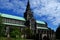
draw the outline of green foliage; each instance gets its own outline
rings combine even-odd
[[[9,38],[12,40],[26,40],[26,39],[14,38]],[[0,40],[10,40],[6,37],[0,37]]]
[[[3,26],[2,21],[3,23],[2,18],[0,14],[0,32],[2,27]]]
[[[31,38],[33,35],[33,33],[31,29],[29,28],[25,28],[25,33],[27,36],[27,38]]]
[[[20,29],[16,28],[18,27],[13,27],[15,28],[11,29],[10,36],[11,34],[11,37],[17,38],[21,37],[21,34]]]
[[[25,28],[25,34],[32,34],[32,30],[28,29],[30,28]]]
[[[5,25],[3,23],[3,18],[0,14],[0,36],[1,36],[5,35],[3,34],[4,32]]]

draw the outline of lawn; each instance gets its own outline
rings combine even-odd
[[[16,38],[12,38],[0,37],[0,40],[25,40],[27,39]]]

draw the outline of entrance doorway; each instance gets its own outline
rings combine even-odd
[[[42,40],[50,40],[48,36],[44,36]]]

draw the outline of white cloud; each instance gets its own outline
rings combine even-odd
[[[34,8],[39,6],[40,4],[40,0],[30,0],[31,8]]]
[[[44,20],[48,20],[53,22],[50,22],[54,25],[58,25],[60,22],[60,3],[55,0],[40,0],[41,2],[39,3],[40,5],[35,5],[38,4],[37,2],[34,6],[39,6],[34,9],[34,13],[40,16],[40,17],[44,15],[48,17]],[[41,4],[42,5],[45,7],[42,7],[38,9],[38,8]],[[37,0],[35,0],[37,1],[39,0]],[[33,4],[34,4],[34,3],[33,2]]]

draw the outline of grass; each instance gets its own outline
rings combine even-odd
[[[15,38],[10,38],[4,37],[0,37],[0,40],[25,40],[27,39]]]

